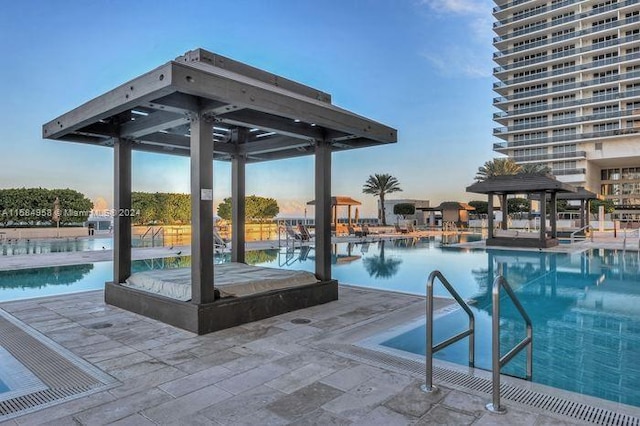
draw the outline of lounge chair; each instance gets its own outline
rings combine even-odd
[[[298,228],[299,233],[301,236],[303,241],[309,241],[315,237],[315,235],[310,233],[306,225],[300,224],[299,223]]]
[[[398,225],[396,223],[395,227],[395,231],[398,233],[405,234],[409,232],[408,229],[404,228],[402,228]]]
[[[293,239],[296,240],[302,241],[303,239],[302,235],[298,232],[295,231],[292,227],[292,226],[288,224],[284,226],[285,231],[288,237]]]
[[[214,245],[214,251],[219,252],[223,251],[228,248],[227,243],[218,232],[214,227],[213,233]]]

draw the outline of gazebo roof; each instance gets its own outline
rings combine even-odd
[[[312,154],[317,140],[330,140],[333,152],[343,150],[397,142],[397,130],[333,105],[329,94],[228,58],[197,48],[94,99],[43,125],[43,138],[105,146],[112,146],[115,137],[131,141],[135,150],[181,155],[190,155],[190,122],[197,112],[214,122],[214,160],[228,160],[235,155],[243,155],[250,162],[287,158]],[[233,134],[236,128],[248,128],[248,136],[242,140]]]
[[[603,200],[604,196],[588,190],[581,186],[580,185],[574,193],[560,193],[556,196],[558,200],[592,200],[594,199]],[[531,199],[539,199],[539,194],[530,194],[529,197]]]
[[[569,184],[561,182],[551,175],[547,174],[517,174],[515,175],[494,176],[483,181],[477,182],[467,187],[465,191],[476,193],[487,194],[491,193],[496,194],[519,194],[545,191],[549,193],[576,192],[576,188]]]
[[[361,205],[361,202],[358,201],[350,197],[346,196],[332,196],[331,199],[331,206],[344,206]],[[307,201],[307,205],[315,205],[315,200],[313,200],[308,202]]]

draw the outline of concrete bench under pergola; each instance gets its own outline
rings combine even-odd
[[[331,278],[331,153],[397,142],[397,130],[332,105],[330,94],[202,49],[189,52],[100,96],[45,124],[42,131],[45,138],[114,148],[114,281],[106,284],[105,298],[108,303],[200,334],[338,299],[337,282]],[[243,263],[245,258],[245,167],[247,163],[293,158],[312,154],[315,158],[315,197],[316,251],[315,274],[319,282],[315,285],[239,298],[216,300],[214,288],[213,199],[213,160],[231,161],[232,179],[232,261]],[[122,286],[131,273],[131,165],[131,150],[190,156],[192,218],[191,265],[191,301],[183,302]],[[298,176],[291,176],[291,185],[298,182]]]
[[[558,245],[557,234],[557,198],[559,193],[576,193],[576,188],[571,185],[559,181],[549,174],[518,174],[514,175],[494,176],[466,187],[467,192],[488,194],[488,236],[486,242],[488,246],[546,248]],[[494,228],[493,207],[494,196],[499,196],[503,211],[501,225],[501,229],[506,231],[508,227],[508,209],[507,196],[515,194],[536,194],[542,200],[546,200],[548,194],[550,201],[550,237],[547,237],[546,222],[546,202],[540,202],[540,228],[537,236],[522,232],[517,232],[512,235],[503,234],[497,235]]]

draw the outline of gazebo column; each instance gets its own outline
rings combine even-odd
[[[246,213],[245,206],[246,202],[245,183],[246,156],[239,154],[232,155],[231,163],[232,167],[231,171],[232,177],[232,247],[231,259],[233,262],[245,263],[245,235]],[[246,128],[238,128],[233,131],[232,136],[232,140],[239,144],[247,143],[248,135]]]
[[[191,269],[192,291],[192,303],[200,304],[214,301],[214,288],[213,284],[214,264],[213,217],[213,124],[200,114],[192,117],[190,128],[191,132],[190,147],[192,230],[191,244],[192,260]]]
[[[553,191],[550,195],[550,218],[551,234],[551,238],[557,239],[557,193]]]
[[[585,219],[585,200],[583,199],[581,200],[580,201],[580,228],[582,229],[586,226]]]
[[[502,218],[501,229],[506,230],[508,229],[508,211],[507,194],[501,194],[500,199],[501,197],[502,213]]]
[[[327,281],[331,279],[331,220],[332,216],[331,199],[331,142],[324,140],[316,142],[315,151],[315,225],[316,253],[315,272],[318,278],[322,281]]]
[[[487,208],[488,212],[488,239],[490,239],[494,237],[494,207],[493,202],[494,194],[490,192],[489,194],[488,192],[488,204]]]
[[[541,243],[545,243],[546,239],[546,192],[542,191],[540,194],[540,239]]]
[[[352,225],[351,218],[351,205],[348,205],[347,208],[348,212],[347,216],[348,214],[348,226],[350,226]]]
[[[116,138],[114,142],[114,208],[115,212],[127,211],[131,209],[131,190],[132,186],[131,173],[132,164],[131,159],[131,144],[124,139]],[[114,214],[114,231],[113,252],[114,260],[113,264],[114,282],[118,284],[124,282],[131,274],[131,242],[132,238],[131,227],[131,215]]]

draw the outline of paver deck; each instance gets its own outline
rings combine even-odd
[[[491,414],[483,408],[491,395],[441,385],[436,394],[423,394],[418,388],[425,380],[418,374],[355,357],[334,349],[424,315],[424,297],[341,286],[340,300],[326,304],[202,336],[198,336],[105,304],[102,291],[2,303],[0,308],[47,336],[117,379],[117,386],[10,420],[6,424],[192,424],[275,425],[336,424],[393,425],[416,424],[532,425],[573,424],[571,419],[546,414],[516,403],[505,402],[509,410],[506,415]],[[439,299],[436,307],[443,307],[449,302]]]

